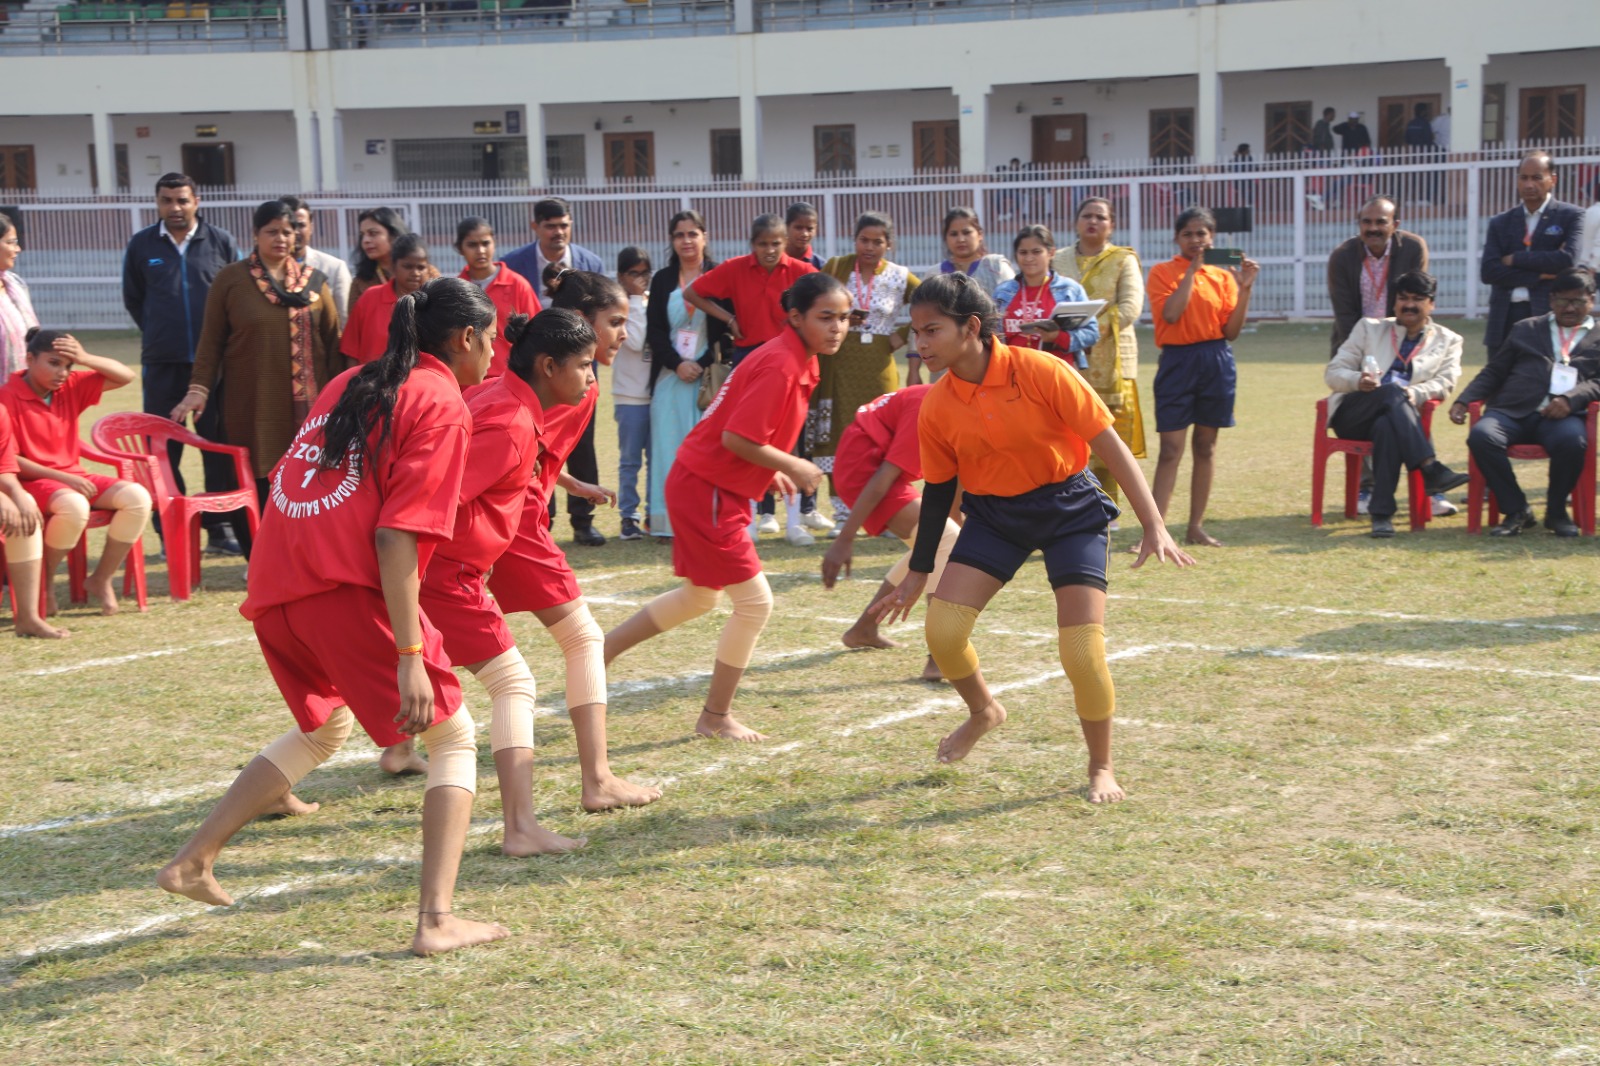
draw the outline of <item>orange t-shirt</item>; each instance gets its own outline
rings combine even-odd
[[[1090,452],[1088,441],[1114,425],[1114,416],[1091,387],[1066,362],[1036,350],[1006,346],[996,339],[983,381],[971,384],[948,372],[925,394],[918,423],[923,477],[931,484],[958,478],[965,492],[1010,497],[1065,480],[1086,467]]]
[[[1190,264],[1190,259],[1178,256],[1150,268],[1147,287],[1154,323],[1155,340],[1159,347],[1193,344],[1222,339],[1225,325],[1238,303],[1239,293],[1237,282],[1231,272],[1220,267],[1202,265],[1196,275],[1184,313],[1177,323],[1167,323],[1163,317],[1164,304],[1177,290]]]

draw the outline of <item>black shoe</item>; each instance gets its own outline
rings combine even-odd
[[[1506,537],[1519,535],[1523,530],[1535,527],[1537,522],[1531,510],[1525,509],[1519,512],[1505,516],[1502,522],[1489,531],[1490,535],[1495,536]]]
[[[209,532],[206,554],[232,556],[240,556],[244,554],[242,547],[229,527],[221,526]]]
[[[1391,538],[1395,536],[1395,529],[1391,516],[1372,516],[1370,537],[1381,539]]]
[[[644,534],[636,520],[629,518],[623,518],[621,524],[620,539],[624,541],[635,541],[643,539]]]
[[[1452,470],[1442,463],[1436,462],[1423,470],[1426,495],[1437,496],[1459,487],[1470,480],[1469,474]]]
[[[1543,523],[1544,527],[1558,537],[1573,538],[1580,536],[1580,530],[1578,526],[1569,516],[1565,509],[1548,513]]]
[[[589,547],[603,546],[608,539],[590,524],[574,526],[574,542],[579,545]]]

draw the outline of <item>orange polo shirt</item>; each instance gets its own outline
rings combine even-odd
[[[1163,317],[1164,304],[1177,290],[1190,264],[1190,259],[1178,256],[1151,268],[1146,286],[1154,321],[1155,340],[1159,347],[1192,344],[1222,339],[1226,323],[1238,303],[1239,292],[1237,283],[1231,271],[1204,264],[1199,268],[1183,315],[1177,323],[1167,323]]]
[[[1114,425],[1114,416],[1091,387],[1065,361],[1036,350],[1004,345],[996,338],[983,380],[974,384],[947,372],[924,396],[918,424],[923,477],[931,484],[958,478],[965,492],[1010,497],[1062,481],[1085,468],[1090,452],[1088,441]]]

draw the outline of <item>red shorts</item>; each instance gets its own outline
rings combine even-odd
[[[664,487],[669,521],[673,531],[672,552],[675,574],[697,586],[717,590],[752,579],[762,572],[761,562],[748,531],[751,520],[751,501],[715,486],[690,472],[683,465],[673,465]]]
[[[427,618],[442,633],[444,650],[453,664],[468,665],[489,660],[514,647],[515,643],[499,607],[486,590],[484,573],[471,566],[435,555],[430,563],[420,587],[420,605]]]
[[[50,498],[58,491],[76,491],[63,482],[47,478],[22,480],[22,485],[34,498],[43,513],[48,517],[48,506]],[[119,481],[118,478],[92,473],[86,473],[82,475],[95,484],[96,492],[91,503]]]
[[[836,455],[833,473],[833,484],[846,504],[853,508],[859,495],[883,463],[883,456],[874,449],[863,451],[853,451]],[[877,536],[885,530],[890,520],[909,504],[920,500],[920,496],[912,487],[913,479],[903,471],[860,527],[869,536]]]
[[[548,525],[548,512],[542,500],[530,495],[516,534],[506,552],[496,561],[489,574],[488,584],[501,610],[506,613],[533,612],[572,602],[580,598],[581,591],[565,555],[556,544]]]
[[[376,745],[387,747],[408,739],[393,722],[399,708],[396,645],[382,594],[376,589],[349,585],[271,608],[252,622],[263,654],[282,695],[303,732],[311,732],[322,726],[336,707],[347,706]],[[424,613],[422,622],[425,667],[434,691],[435,724],[453,715],[462,705],[460,685],[445,654],[442,637]]]

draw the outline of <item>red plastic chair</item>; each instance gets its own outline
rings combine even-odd
[[[1594,536],[1596,532],[1597,442],[1596,435],[1597,423],[1600,419],[1600,404],[1590,403],[1586,415],[1587,448],[1583,467],[1571,497],[1571,514],[1584,536]],[[1487,496],[1490,526],[1497,525],[1500,520],[1498,505],[1481,472],[1469,454],[1469,474],[1467,532],[1474,535],[1481,532],[1482,507]],[[1539,445],[1513,445],[1508,450],[1508,458],[1515,460],[1548,460],[1548,453]],[[1469,405],[1469,428],[1476,425],[1482,415],[1483,403],[1476,402]]]
[[[1372,453],[1371,441],[1345,440],[1331,434],[1328,429],[1328,398],[1322,398],[1316,405],[1317,417],[1314,441],[1312,481],[1311,518],[1313,527],[1322,527],[1327,461],[1335,454],[1342,453],[1345,457],[1345,518],[1355,518],[1362,460]],[[1411,471],[1408,478],[1410,527],[1413,532],[1423,531],[1432,517],[1432,504],[1420,471]],[[1420,421],[1425,435],[1431,440],[1432,415],[1441,402],[1437,399],[1426,401],[1419,410]]]
[[[161,416],[139,413],[118,413],[105,416],[96,422],[90,434],[95,446],[110,454],[143,461],[145,473],[141,480],[154,499],[165,533],[170,594],[174,600],[186,601],[201,583],[200,515],[204,513],[224,513],[245,509],[251,537],[256,534],[261,516],[247,448],[212,442]],[[178,495],[167,446],[168,441],[233,456],[239,490]]]
[[[85,532],[68,554],[69,602],[75,606],[88,603],[86,588],[87,566],[87,530],[109,526],[113,513],[105,510],[91,510]],[[133,543],[124,565],[122,596],[136,595],[139,611],[148,610],[148,601],[142,536]],[[140,470],[150,465],[134,457],[104,455],[84,446],[80,451],[81,458],[111,467],[119,479],[143,484],[145,479]]]

